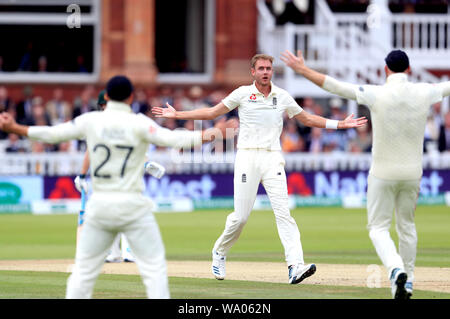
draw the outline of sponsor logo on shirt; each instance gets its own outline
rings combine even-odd
[[[256,98],[256,94],[252,94],[249,98],[249,102],[256,102],[257,96]]]
[[[273,108],[275,109],[277,106],[277,98],[275,97],[273,97]]]

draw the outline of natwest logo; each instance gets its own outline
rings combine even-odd
[[[251,102],[255,102],[256,100],[256,94],[252,94],[249,98],[250,103]]]

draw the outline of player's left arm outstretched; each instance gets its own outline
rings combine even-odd
[[[296,72],[323,89],[329,92],[348,99],[356,100],[356,90],[358,86],[356,85],[338,81],[329,76],[313,70],[306,66],[301,52],[299,49],[297,57],[289,51],[283,52],[281,58],[282,61]],[[365,125],[368,121],[365,117],[353,118],[355,114],[351,114],[341,121],[331,120],[303,111],[294,117],[306,126],[323,128],[344,129],[360,127]]]
[[[285,64],[296,72],[323,89],[329,92],[340,96],[347,99],[357,100],[356,91],[360,86],[353,84],[337,80],[328,75],[323,74],[310,68],[305,64],[303,56],[301,50],[297,50],[297,56],[287,50],[283,52],[280,58]]]

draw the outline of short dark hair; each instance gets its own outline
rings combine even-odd
[[[117,101],[123,101],[130,97],[134,89],[132,84],[130,80],[125,76],[121,75],[118,75],[111,78],[108,82],[106,86],[106,91],[109,99]]]
[[[409,59],[407,55],[404,51],[400,50],[394,50],[389,53],[385,59],[386,64],[391,71],[396,72],[403,72],[407,70],[409,66]]]

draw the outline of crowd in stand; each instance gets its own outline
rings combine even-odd
[[[315,0],[265,0],[266,4],[271,12],[275,16],[277,25],[282,25],[286,23],[301,24],[314,24]],[[387,3],[391,12],[396,13],[411,13],[448,14],[449,0],[388,0]],[[368,7],[373,2],[370,0],[326,0],[326,1],[332,12],[346,13],[351,12],[366,12]]]
[[[98,93],[93,86],[87,85],[72,102],[65,99],[63,88],[54,88],[53,97],[45,101],[39,96],[34,96],[31,87],[24,87],[23,98],[16,102],[11,99],[5,86],[0,86],[0,111],[7,111],[14,115],[18,122],[28,125],[54,125],[68,121],[83,113],[97,110],[97,97]],[[371,152],[372,140],[372,132],[370,124],[358,129],[346,130],[335,130],[319,129],[306,127],[286,116],[284,127],[281,137],[281,144],[284,152],[308,152],[312,153],[335,152],[367,153]],[[162,106],[167,102],[178,110],[187,110],[213,106],[220,102],[229,92],[222,90],[215,90],[207,93],[198,85],[187,89],[183,88],[162,87],[156,93],[151,95],[145,90],[141,88],[136,89],[134,101],[131,106],[134,113],[142,113],[156,121],[159,125],[171,129],[182,128],[190,130],[208,128],[215,124],[211,121],[176,121],[172,119],[154,118],[151,112],[151,106]],[[440,103],[431,106],[429,116],[425,131],[424,152],[441,152],[450,151],[450,111],[443,114]],[[13,134],[6,134],[0,131],[0,137],[5,152],[22,152],[26,153],[53,152],[80,152],[85,150],[85,143],[80,141],[51,145],[20,138]],[[308,112],[339,120],[347,116],[347,101],[337,98],[320,101],[321,103],[310,97],[298,98],[298,103]],[[214,121],[221,121],[232,116],[236,116],[238,112],[234,111]],[[222,151],[220,147],[215,147],[216,152]]]

